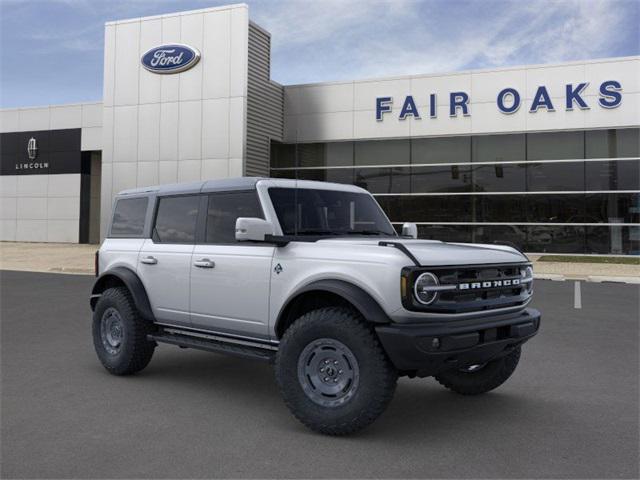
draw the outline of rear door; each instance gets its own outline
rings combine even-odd
[[[189,304],[190,298],[190,279],[191,259],[195,244],[197,219],[201,195],[180,195],[176,196],[159,197],[152,230],[152,238],[145,241],[138,258],[138,271],[147,292],[153,313],[159,323],[182,326],[190,326]]]
[[[246,191],[222,192],[209,194],[203,243],[196,245],[192,255],[191,278],[191,319],[193,327],[219,332],[268,339],[269,285],[272,260],[275,246],[257,242],[236,242],[235,237],[235,225],[237,217],[251,217],[264,218],[256,190]]]

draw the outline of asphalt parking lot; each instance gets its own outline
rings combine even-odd
[[[307,430],[290,415],[278,394],[270,365],[208,353],[161,345],[148,368],[135,377],[112,377],[99,365],[91,344],[88,296],[93,277],[87,276],[0,271],[1,395],[1,428],[2,478],[149,478],[256,477],[305,478],[341,477],[536,478],[637,478],[639,474],[639,289],[637,285],[581,283],[581,309],[576,309],[575,282],[537,281],[535,306],[543,311],[542,332],[525,347],[519,369],[503,387],[482,397],[468,398],[450,393],[430,379],[416,380],[402,379],[390,408],[373,426],[358,435],[345,438],[324,437]]]

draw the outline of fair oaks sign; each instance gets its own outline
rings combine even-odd
[[[589,86],[588,82],[575,84],[566,84],[562,93],[564,99],[562,106],[555,105],[549,90],[546,86],[538,86],[533,93],[532,100],[525,105],[529,113],[535,113],[542,109],[552,113],[558,108],[564,108],[567,112],[576,109],[587,110],[591,107],[585,99],[585,90]],[[410,117],[421,120],[425,115],[429,118],[437,118],[438,104],[438,95],[434,93],[429,93],[427,106],[418,108],[414,95],[407,95],[399,106],[398,120],[404,120]],[[609,109],[619,107],[622,101],[622,84],[615,80],[609,80],[601,83],[598,87],[598,93],[597,104],[602,108]],[[502,113],[507,115],[517,112],[525,102],[520,92],[516,88],[508,87],[498,91],[496,98],[496,108]],[[463,116],[470,116],[470,95],[462,90],[448,93],[449,107],[449,117],[457,117],[459,113]],[[376,121],[383,121],[386,114],[393,114],[396,108],[392,96],[376,97]],[[427,112],[422,112],[421,108],[425,108]]]

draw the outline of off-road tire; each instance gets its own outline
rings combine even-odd
[[[514,372],[518,364],[521,354],[521,349],[518,347],[506,356],[500,358],[489,362],[477,371],[467,372],[459,370],[446,371],[435,376],[435,378],[440,384],[457,393],[464,395],[476,395],[488,392],[502,385]]]
[[[398,374],[383,350],[373,330],[358,313],[348,309],[331,307],[318,309],[304,314],[289,327],[281,340],[275,364],[276,381],[287,406],[296,418],[305,425],[316,432],[331,435],[344,435],[353,433],[362,429],[369,425],[383,413],[393,396],[396,386]],[[359,372],[357,387],[345,403],[337,406],[325,406],[315,403],[305,392],[298,374],[299,360],[305,349],[319,339],[328,339],[340,342],[350,350],[355,358]]]
[[[146,367],[151,359],[156,345],[155,342],[147,340],[147,335],[153,331],[153,325],[141,317],[128,290],[123,287],[109,288],[103,292],[96,305],[93,316],[92,328],[94,347],[101,363],[109,372],[115,375],[129,375],[140,371]],[[114,309],[121,319],[122,327],[122,338],[121,343],[116,353],[110,353],[104,345],[101,333],[101,324],[103,316],[108,309]]]

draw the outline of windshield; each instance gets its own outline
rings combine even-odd
[[[373,235],[396,236],[396,232],[373,197],[365,193],[327,190],[283,188],[269,188],[269,194],[284,235]]]

